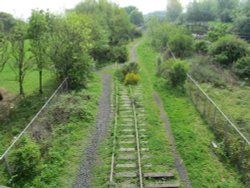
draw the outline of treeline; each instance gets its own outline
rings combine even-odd
[[[179,0],[169,0],[166,8],[165,16],[170,22],[174,22],[180,24],[194,23],[201,22],[221,22],[231,24],[231,30],[236,33],[243,35],[250,35],[250,23],[249,25],[250,17],[250,0],[246,0],[242,1],[238,0],[194,0],[189,3],[185,12],[184,8]],[[162,15],[158,17],[162,20]]]
[[[5,13],[0,13],[0,72],[9,63],[18,74],[18,79],[20,90],[20,95],[24,95],[23,82],[28,71],[38,71],[39,80],[39,93],[43,94],[43,73],[45,69],[53,70],[60,81],[68,76],[69,84],[72,90],[87,86],[87,82],[93,71],[95,65],[107,62],[125,62],[128,57],[126,46],[129,41],[135,37],[140,36],[142,32],[137,28],[143,24],[143,18],[141,13],[134,7],[121,8],[117,5],[106,0],[86,0],[71,10],[67,10],[65,14],[61,15],[54,14],[48,11],[38,10],[33,10],[28,22],[16,19],[12,15]]]

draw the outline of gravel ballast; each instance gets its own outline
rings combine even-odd
[[[93,166],[95,162],[96,157],[97,149],[100,143],[105,136],[108,130],[108,128],[110,117],[110,111],[111,83],[111,78],[112,78],[110,74],[103,74],[102,77],[102,94],[99,100],[99,108],[96,121],[96,126],[90,139],[90,141],[88,145],[84,150],[84,154],[78,174],[74,183],[73,188],[89,188],[90,186],[91,172]]]

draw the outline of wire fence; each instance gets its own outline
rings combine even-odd
[[[187,75],[187,92],[192,100],[196,108],[207,122],[210,127],[213,131],[217,139],[218,145],[214,147],[220,147],[224,150],[224,154],[230,162],[236,166],[243,175],[244,181],[246,185],[250,185],[250,142],[238,128],[231,121],[216,104],[202,89],[194,79],[189,75]]]
[[[23,137],[28,136],[34,138],[38,140],[39,137],[39,139],[46,134],[44,130],[48,128],[46,124],[46,113],[49,113],[50,106],[57,102],[58,97],[63,93],[68,90],[68,82],[67,77],[59,86],[38,112],[18,136],[14,138],[12,142],[2,155],[0,157],[0,179],[1,181],[1,176],[3,177],[7,175],[10,177],[13,175],[12,166],[12,160],[14,156],[14,153],[15,149],[19,148],[19,145]]]
[[[215,145],[215,147],[221,147],[224,153],[223,154],[231,163],[236,166],[241,173],[242,174],[244,183],[248,186],[250,186],[250,142],[244,135],[237,127],[225,114],[218,106],[199,85],[192,77],[191,75],[187,74],[187,81],[186,90],[190,97],[196,108],[207,122],[216,136],[217,140],[220,144],[219,146]],[[168,45],[171,56],[176,60],[176,57]]]

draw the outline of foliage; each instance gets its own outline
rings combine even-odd
[[[134,9],[129,15],[129,16],[131,23],[132,23],[137,26],[142,26],[144,24],[144,20],[143,15],[142,13],[137,10],[139,9]]]
[[[169,23],[164,21],[165,22],[160,22],[156,19],[151,19],[148,24],[148,36],[150,40],[152,46],[158,51],[163,53],[169,50],[169,47],[177,57],[181,57],[181,58],[189,56],[192,53],[193,49],[193,39],[191,35],[185,28],[177,26],[174,24]]]
[[[21,21],[17,21],[15,25],[15,26],[11,32],[10,36],[11,50],[12,51],[11,53],[13,57],[15,66],[16,69],[17,67],[18,72],[19,92],[20,95],[24,95],[23,83],[24,81],[25,76],[28,70],[29,69],[30,69],[32,65],[32,61],[33,55],[28,48],[29,44],[27,40],[27,24]]]
[[[190,56],[192,54],[194,47],[194,42],[193,38],[191,34],[185,32],[185,30],[179,29],[176,33],[172,33],[169,40],[169,46],[172,51],[175,55],[177,57],[183,58],[186,57]]]
[[[207,37],[209,41],[214,42],[220,38],[224,36],[228,33],[229,33],[230,29],[231,29],[229,25],[224,23],[216,22],[212,24],[210,24],[209,29],[209,30],[206,35],[207,35]]]
[[[89,26],[88,28],[89,19],[84,16],[80,16],[74,13],[72,13],[67,15],[66,19],[54,18],[54,22],[55,28],[53,28],[54,32],[52,34],[52,42],[50,52],[50,57],[54,64],[58,77],[62,80],[67,77],[69,78],[70,85],[69,85],[71,89],[79,89],[87,86],[87,82],[91,74],[93,65],[92,60],[89,54],[91,48],[93,43],[91,39],[91,30]]]
[[[215,0],[205,0],[203,1],[194,1],[190,2],[187,8],[187,14],[186,12],[187,20],[190,22],[199,22],[210,21],[214,21],[216,18],[217,8],[217,4]]]
[[[181,15],[182,11],[182,6],[179,0],[168,0],[167,3],[167,17],[169,20],[169,21],[173,22],[177,20],[177,18]]]
[[[48,62],[48,57],[47,59],[48,53],[47,51],[48,47],[48,43],[49,45],[48,39],[49,35],[48,34],[48,22],[46,13],[41,10],[40,11],[36,10],[33,10],[31,16],[29,20],[28,36],[30,40],[32,54],[33,52],[36,65],[39,72],[39,91],[41,95],[43,92],[43,86],[42,82],[43,76],[43,70],[45,66],[45,63]]]
[[[3,12],[0,12],[0,32],[2,32],[6,33],[10,32],[15,25],[15,21],[16,21],[14,17],[11,14]]]
[[[184,85],[186,79],[186,75],[188,70],[187,66],[187,62],[180,60],[170,59],[160,65],[159,75],[170,82],[170,83],[173,87],[182,86]]]
[[[130,62],[129,64],[125,64],[121,67],[123,68],[118,69],[116,73],[116,74],[118,78],[121,82],[124,82],[125,80],[126,75],[130,73],[138,74],[139,72],[139,67],[137,63],[135,62]]]
[[[239,0],[218,0],[218,11],[220,19],[223,22],[231,22],[233,21],[234,13],[234,9],[235,11],[238,6],[239,2]]]
[[[206,54],[208,52],[209,42],[208,42],[205,40],[196,40],[195,43],[195,49],[196,53],[201,54]]]
[[[31,180],[39,173],[40,169],[41,159],[41,155],[40,151],[39,146],[35,143],[28,137],[26,136],[25,138],[24,136],[18,145],[18,148],[15,149],[13,153],[14,158],[11,160],[11,164],[13,173],[13,176],[11,180],[12,185],[17,185],[15,186],[21,187],[26,182]]]
[[[2,72],[5,66],[8,62],[10,58],[10,45],[8,40],[6,36],[0,33],[0,72]]]
[[[233,69],[236,74],[240,77],[244,79],[250,80],[250,58],[248,55],[247,57],[243,57],[237,60],[237,61],[234,66],[234,69]]]
[[[174,138],[175,136],[177,150],[179,151],[184,163],[185,163],[192,186],[197,188],[208,187],[244,187],[240,179],[241,177],[234,168],[233,164],[231,166],[225,161],[221,161],[211,150],[211,143],[215,138],[215,137],[193,105],[189,97],[181,91],[177,89],[166,87],[165,82],[155,76],[155,72],[156,68],[155,61],[157,54],[145,40],[144,42],[140,44],[137,50],[141,69],[141,82],[145,84],[146,91],[149,91],[150,95],[152,95],[151,88],[158,92],[164,104],[164,108],[168,114],[171,124]],[[243,101],[242,104],[246,104]],[[219,147],[218,150],[222,150]]]
[[[244,40],[240,39],[235,36],[231,35],[227,35],[223,37],[219,39],[219,40],[212,44],[210,51],[211,56],[215,59],[213,60],[225,66],[231,65],[235,62],[242,57],[246,56],[248,53],[248,48],[247,50],[248,44]]]
[[[133,72],[126,74],[124,82],[125,85],[134,85],[138,84],[138,83],[140,79],[139,75]]]

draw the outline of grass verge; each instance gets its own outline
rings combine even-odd
[[[144,78],[148,88],[152,87],[158,92],[162,99],[170,120],[172,129],[176,142],[178,150],[185,164],[193,187],[197,188],[210,187],[208,188],[223,187],[228,187],[233,188],[244,187],[240,180],[240,176],[228,165],[220,161],[216,155],[215,155],[211,146],[211,141],[214,141],[214,136],[196,110],[188,96],[182,91],[173,89],[167,86],[167,84],[162,80],[156,77],[156,62],[157,54],[150,46],[146,40],[138,48],[137,52],[138,52],[139,63],[142,69],[143,74],[145,74]]]

